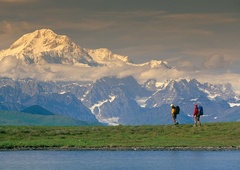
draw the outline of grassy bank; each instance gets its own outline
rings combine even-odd
[[[205,124],[201,127],[194,127],[191,125],[180,125],[176,126],[172,125],[146,126],[126,126],[104,127],[97,126],[79,127],[50,127],[28,126],[0,126],[0,149],[8,149],[31,148],[35,149],[42,148],[46,149],[51,148],[67,148],[65,149],[74,148],[80,149],[89,148],[127,148],[138,147],[147,148],[170,147],[235,147],[240,148],[240,123],[208,123],[210,124]]]

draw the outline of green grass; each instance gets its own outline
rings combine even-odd
[[[0,126],[0,149],[29,148],[67,148],[77,148],[81,149],[88,148],[99,148],[144,147],[150,148],[151,147],[227,147],[231,146],[236,147],[240,147],[240,122],[234,123],[209,123],[205,124],[201,127],[194,127],[191,125],[180,125],[176,126],[172,125],[146,126],[98,126],[60,127],[26,126]]]

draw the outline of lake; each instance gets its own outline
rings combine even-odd
[[[198,170],[204,170],[208,169],[213,170],[215,169],[220,170],[226,169],[231,170],[240,170],[240,151],[0,151],[0,169],[3,170],[81,170],[79,169],[88,170],[109,170],[116,169],[123,170],[127,169],[134,170],[144,169],[151,170],[157,170],[162,169],[166,170],[170,169],[179,170],[183,169]]]

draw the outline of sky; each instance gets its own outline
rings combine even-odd
[[[199,71],[203,73],[209,78],[209,72],[221,81],[228,79],[240,79],[240,0],[133,0],[28,0],[0,0],[0,50],[8,48],[10,45],[24,34],[43,28],[52,29],[55,33],[68,36],[73,41],[82,47],[91,49],[102,48],[107,48],[113,52],[122,55],[126,55],[130,57],[134,63],[142,63],[151,60],[165,60],[171,65],[192,74],[196,73]]]

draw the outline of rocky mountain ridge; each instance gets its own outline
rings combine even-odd
[[[20,111],[27,107],[34,105],[38,105],[43,107],[54,113],[85,121],[99,121],[111,125],[124,124],[129,125],[152,124],[171,124],[170,109],[170,103],[181,106],[181,113],[179,116],[179,122],[184,123],[191,123],[192,119],[193,105],[197,103],[204,106],[205,115],[203,118],[205,122],[223,121],[224,116],[226,121],[240,121],[235,109],[240,107],[240,98],[231,88],[230,84],[222,85],[202,84],[195,79],[188,80],[184,79],[180,80],[172,80],[164,84],[160,87],[155,87],[155,91],[151,90],[140,84],[132,77],[119,78],[113,77],[105,77],[93,82],[43,82],[31,79],[14,80],[7,78],[0,78],[0,106],[2,110],[15,110]],[[238,106],[231,106],[230,103],[234,103]],[[228,97],[225,96],[227,90]],[[215,96],[213,99],[213,93]]]

